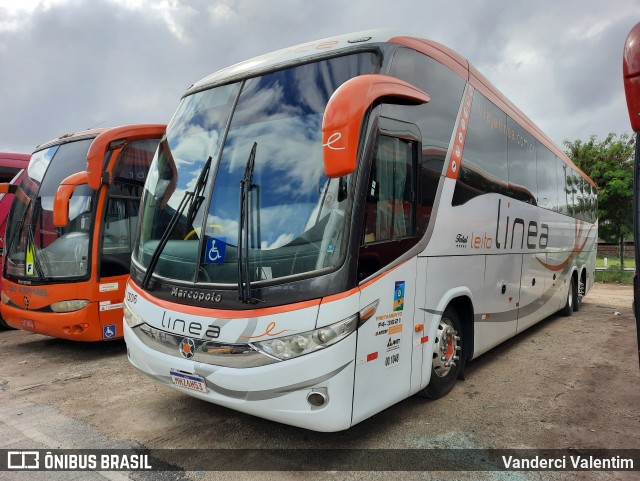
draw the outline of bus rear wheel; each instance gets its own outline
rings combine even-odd
[[[586,287],[581,275],[581,280],[576,283],[575,292],[574,313],[580,310]]]
[[[567,295],[567,299],[564,308],[559,312],[564,316],[571,316],[574,310],[577,297],[577,288],[575,280],[573,275],[570,280],[570,284]]]
[[[430,383],[419,393],[427,398],[436,399],[443,397],[451,391],[459,375],[462,363],[460,359],[462,350],[462,326],[457,313],[452,307],[447,307],[439,323],[434,341],[434,347]]]

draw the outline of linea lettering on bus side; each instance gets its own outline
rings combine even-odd
[[[466,248],[468,244],[471,249],[513,249],[515,240],[515,247],[522,249],[526,243],[526,248],[531,249],[546,249],[548,245],[549,233],[549,226],[545,223],[539,223],[533,220],[527,221],[524,218],[514,217],[513,221],[509,215],[501,215],[502,211],[502,200],[498,199],[495,237],[490,235],[486,232],[482,233],[472,233],[469,235],[458,233],[455,240],[456,247],[461,248]]]

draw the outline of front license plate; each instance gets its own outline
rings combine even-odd
[[[21,327],[28,329],[34,330],[35,328],[34,321],[32,320],[26,319],[22,319],[21,322]]]
[[[184,388],[200,392],[206,393],[207,389],[205,381],[203,377],[197,375],[185,373],[180,371],[174,370],[170,370],[170,374],[173,384]]]

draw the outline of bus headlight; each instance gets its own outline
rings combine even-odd
[[[3,291],[1,293],[1,302],[4,304],[9,304],[10,300],[9,296]]]
[[[50,306],[53,311],[57,313],[63,313],[77,311],[87,306],[90,302],[87,300],[68,300],[52,303]]]
[[[251,345],[263,353],[281,360],[289,359],[310,353],[327,347],[340,341],[356,330],[358,319],[358,313],[334,324],[314,330],[287,336],[251,343]]]
[[[130,328],[133,328],[144,323],[144,321],[128,307],[128,305],[125,301],[123,310],[124,312],[124,320]]]

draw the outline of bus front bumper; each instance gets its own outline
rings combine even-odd
[[[77,311],[62,313],[35,311],[19,308],[3,303],[1,308],[2,316],[8,325],[15,328],[53,337],[77,341],[98,341],[122,338],[121,323],[102,327],[100,320],[98,303],[94,302]]]
[[[356,344],[356,333],[325,349],[296,358],[257,367],[239,368],[223,367],[182,358],[176,348],[176,355],[171,355],[150,348],[140,339],[134,330],[124,323],[123,327],[129,360],[133,366],[156,381],[191,396],[235,410],[267,419],[316,431],[333,432],[349,428],[351,423]],[[201,379],[200,390],[180,386],[174,381],[175,375]],[[317,407],[318,401],[325,401]]]

